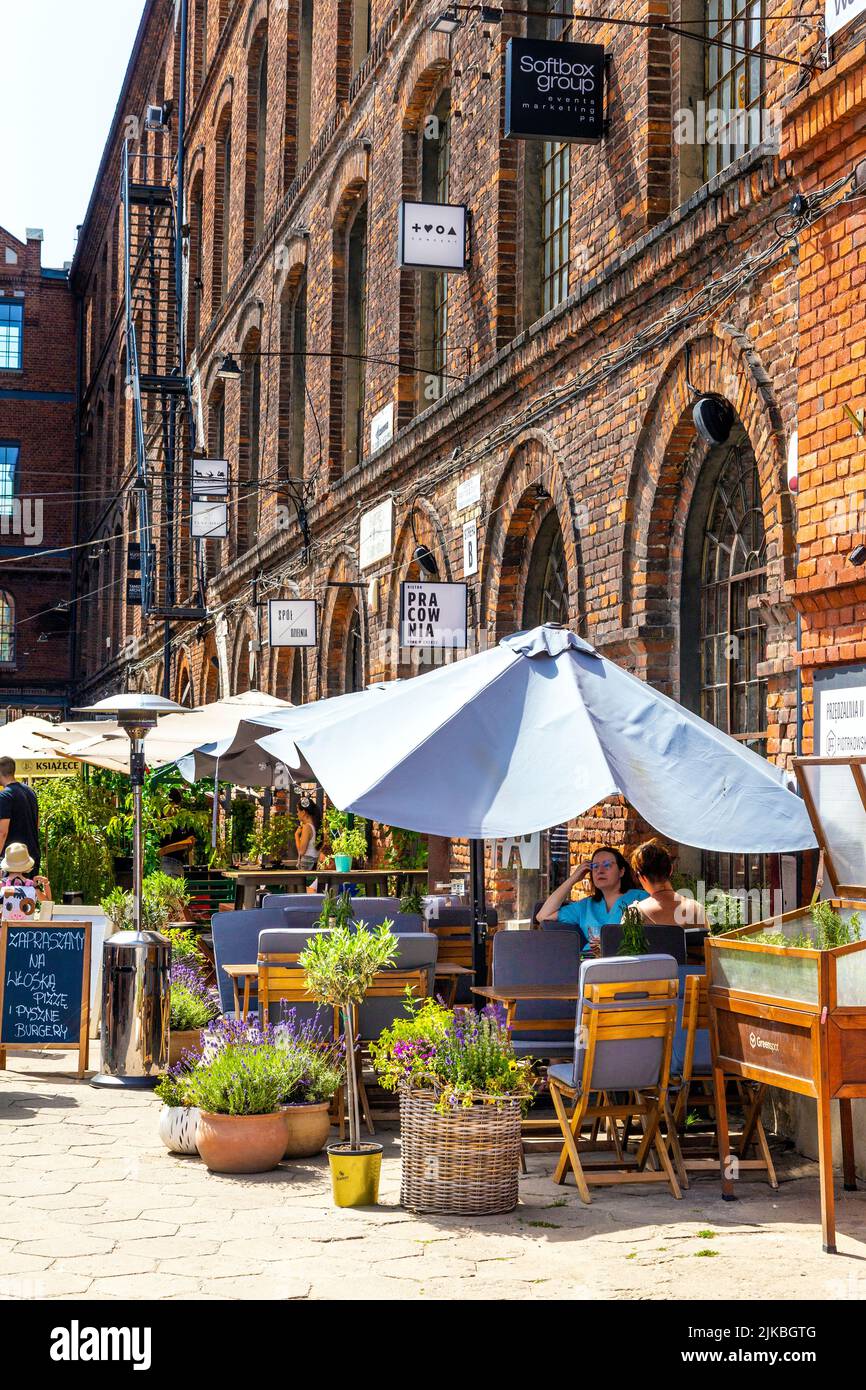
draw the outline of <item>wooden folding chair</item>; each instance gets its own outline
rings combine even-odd
[[[677,1133],[685,1172],[719,1172],[721,1165],[716,1136],[708,1149],[706,1132],[701,1134],[699,1143],[693,1144],[686,1122],[690,1109],[715,1114],[712,1069],[709,1054],[709,981],[705,973],[686,977],[681,1034],[677,1036],[677,1051],[682,1043],[681,1068],[674,1063],[674,1082],[679,1088],[673,1111],[673,1122]],[[739,1169],[760,1170],[766,1172],[770,1187],[778,1190],[778,1183],[761,1114],[767,1086],[732,1078],[728,1082],[734,1089],[744,1115],[743,1129],[736,1141],[737,1147],[735,1156]],[[745,1157],[753,1143],[758,1155],[753,1158]]]
[[[593,981],[590,966],[606,965],[609,972],[616,968],[615,962],[587,962],[580,968],[582,988],[574,1065],[558,1064],[547,1069],[550,1092],[564,1142],[553,1178],[562,1184],[571,1166],[581,1200],[590,1203],[589,1185],[667,1182],[675,1199],[683,1195],[660,1127],[663,1118],[672,1134],[676,1156],[676,1137],[669,1113],[667,1094],[673,1041],[678,1007],[678,981],[673,960],[669,960],[670,976],[643,979],[626,977],[650,957],[622,963],[624,977]],[[591,1164],[582,1162],[579,1147],[582,1126],[597,1119],[608,1122],[627,1120],[639,1116],[643,1131],[634,1155],[617,1141],[613,1163]],[[658,1169],[646,1167],[651,1152],[658,1158]],[[622,1092],[630,1098],[620,1102],[611,1098]]]

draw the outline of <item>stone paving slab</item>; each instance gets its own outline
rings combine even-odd
[[[866,1298],[866,1193],[837,1193],[838,1257],[821,1253],[816,1165],[792,1153],[779,1157],[780,1190],[774,1193],[755,1175],[742,1180],[737,1204],[722,1204],[716,1179],[700,1176],[677,1203],[663,1187],[596,1189],[591,1206],[582,1206],[572,1185],[557,1188],[551,1181],[554,1155],[532,1154],[521,1182],[519,1206],[506,1216],[473,1218],[418,1215],[399,1208],[399,1131],[394,1121],[380,1125],[385,1149],[379,1207],[344,1211],[333,1207],[326,1159],[304,1160],[259,1176],[210,1175],[198,1159],[169,1155],[157,1136],[158,1101],[149,1093],[107,1093],[63,1075],[74,1054],[52,1053],[50,1065],[37,1053],[13,1054],[0,1078],[0,1299],[280,1300],[361,1299],[374,1301],[735,1298],[844,1300]]]

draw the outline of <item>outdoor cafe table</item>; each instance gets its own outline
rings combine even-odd
[[[426,890],[428,875],[427,869],[410,869],[392,868],[340,871],[332,869],[263,869],[251,867],[223,870],[225,876],[235,880],[237,887],[238,905],[245,909],[255,908],[257,889],[266,887],[275,888],[283,886],[290,892],[305,893],[308,880],[315,878],[327,886],[337,887],[346,883],[357,883],[373,889],[373,895],[388,896],[388,880],[410,881],[413,886],[422,886],[422,891]]]
[[[472,992],[486,1000],[503,1004],[506,1009],[506,1021],[508,1028],[512,1026],[517,1003],[540,1001],[577,1001],[580,996],[579,984],[576,980],[571,984],[478,986],[472,986]],[[556,1029],[573,1031],[573,1022],[566,1019],[549,1020],[549,1026]],[[533,1028],[543,1025],[533,1023]]]
[[[257,979],[258,971],[258,963],[244,964],[226,964],[222,968],[232,982],[234,994],[234,1013],[236,1018],[246,1018],[249,1012],[252,981]],[[453,999],[459,977],[473,975],[474,971],[453,962],[441,962],[435,966],[435,978],[447,981]],[[241,988],[243,992],[242,1011],[241,1013]]]

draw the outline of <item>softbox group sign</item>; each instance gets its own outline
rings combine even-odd
[[[401,584],[401,646],[409,647],[467,648],[467,585],[458,583],[418,582],[406,581]]]
[[[511,38],[506,47],[506,97],[505,136],[568,142],[590,142],[602,139],[605,132],[604,100],[605,96],[605,51],[602,45]]]

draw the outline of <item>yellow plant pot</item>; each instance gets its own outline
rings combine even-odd
[[[377,1205],[383,1145],[368,1143],[359,1150],[351,1150],[347,1144],[330,1145],[327,1149],[331,1174],[334,1202],[339,1208]]]

